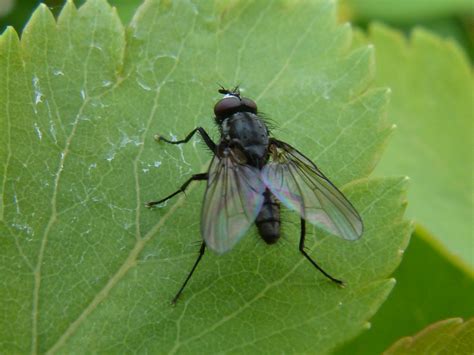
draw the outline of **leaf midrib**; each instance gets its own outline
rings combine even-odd
[[[138,165],[145,146],[142,143],[134,160],[133,169],[135,181],[136,195],[136,243],[124,262],[115,274],[110,278],[105,287],[100,290],[86,308],[81,313],[78,318],[70,324],[64,333],[60,336],[56,342],[47,352],[49,354],[56,352],[68,339],[93,310],[106,298],[110,291],[127,272],[131,267],[135,266],[137,258],[140,253],[146,244],[157,232],[183,201],[184,197],[179,198],[178,200],[155,226],[142,238],[140,227],[140,215],[142,204],[140,197],[140,188],[138,170]],[[174,65],[163,80],[160,86],[156,89],[156,93],[153,106],[147,121],[147,126],[142,135],[141,140],[143,141],[150,128],[153,119],[158,108],[158,103],[162,87],[167,83],[167,79],[171,76],[178,66],[180,56],[184,48],[184,44],[194,29],[196,22],[196,15],[188,33],[183,39]],[[75,131],[77,126],[78,118],[90,100],[87,96],[79,111],[70,136],[69,135],[64,151],[61,155],[64,165],[64,160]],[[96,97],[99,98],[117,87],[124,80],[120,80],[113,86]],[[54,208],[48,226],[54,222],[56,217],[56,209]],[[41,245],[45,247],[47,238],[50,228],[47,229]],[[57,186],[55,183],[52,201],[55,205]],[[36,298],[39,298],[39,290],[40,278],[38,281],[38,290],[35,292]],[[59,169],[57,176],[58,181],[62,169]],[[40,251],[41,260],[44,252]],[[35,347],[32,352],[36,353],[36,342]],[[191,185],[190,190],[194,189]],[[91,49],[88,50],[90,55]],[[85,76],[87,79],[87,72]]]
[[[43,260],[50,232],[57,219],[57,198],[61,176],[64,169],[64,164],[68,155],[71,144],[77,130],[79,118],[90,100],[87,95],[77,113],[70,133],[66,140],[65,146],[61,153],[57,172],[56,172],[53,186],[53,192],[51,200],[51,214],[46,227],[44,231],[40,246],[37,262],[34,272],[33,306],[32,313],[32,354],[36,354],[38,350],[38,340],[39,296],[41,285],[41,271],[43,263]],[[89,46],[89,50],[85,59],[83,68],[84,72],[84,78],[82,87],[87,88],[88,66],[92,50],[92,46]],[[97,23],[97,13],[94,19],[91,38],[93,42],[96,35]],[[51,92],[52,97],[54,97],[53,93]]]

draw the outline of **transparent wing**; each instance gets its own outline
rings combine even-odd
[[[321,227],[331,233],[348,240],[356,240],[363,234],[363,224],[360,216],[353,206],[345,197],[324,175],[311,160],[286,143],[272,139],[269,150],[274,159],[264,166],[262,173],[263,182],[271,191],[285,206],[298,212],[305,219],[311,223]]]
[[[263,204],[264,185],[260,177],[260,171],[253,167],[235,162],[230,155],[220,158],[215,156],[210,164],[208,181],[203,203],[201,219],[201,232],[207,246],[218,253],[223,253],[231,249],[245,233],[255,220]]]

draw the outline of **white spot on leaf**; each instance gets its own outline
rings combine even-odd
[[[35,105],[37,105],[42,102],[43,95],[40,88],[39,79],[38,77],[34,76],[33,79],[33,84],[35,99]]]
[[[35,121],[34,126],[34,128],[39,139],[40,140],[42,140],[42,133],[39,127]]]
[[[116,154],[115,150],[111,150],[111,152],[110,150],[108,154],[107,152],[106,159],[106,160],[110,162],[114,159]]]
[[[92,43],[91,46],[91,48],[98,49],[96,50],[103,51],[102,47],[99,45],[95,43]]]
[[[26,223],[24,224],[16,223],[12,223],[11,226],[16,229],[25,232],[29,235],[34,235],[33,229],[27,224]]]
[[[54,122],[51,120],[50,119],[50,124],[49,131],[51,135],[52,136],[55,143],[57,143],[56,132],[56,130]]]
[[[136,80],[139,86],[143,89],[147,91],[151,91],[152,89],[151,87],[142,82],[137,78]]]
[[[14,194],[13,199],[16,209],[17,214],[21,214],[21,213],[18,200],[17,195],[15,190]]]
[[[107,154],[106,156],[106,160],[110,162],[114,159],[116,154],[117,154],[117,150],[121,149],[131,144],[136,147],[139,146],[143,144],[138,136],[133,136],[129,137],[126,133],[122,132],[122,137],[119,143],[118,144],[114,143],[111,143],[111,148]]]

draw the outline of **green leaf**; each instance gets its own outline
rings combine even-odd
[[[472,354],[474,350],[474,318],[465,322],[459,318],[454,318],[441,321],[431,325],[419,333],[412,337],[402,338],[394,344],[384,353],[385,355],[433,353],[460,354]]]
[[[352,355],[361,354],[380,354],[399,338],[415,333],[433,323],[456,315],[465,318],[474,317],[474,310],[472,306],[472,300],[474,293],[473,275],[460,266],[452,256],[448,255],[445,248],[436,239],[418,226],[412,235],[409,247],[405,252],[402,262],[395,272],[393,276],[398,281],[396,287],[371,321],[372,325],[370,329],[338,350],[336,354],[348,354]]]
[[[404,219],[406,178],[366,179],[377,161],[391,128],[381,119],[387,102],[387,90],[370,89],[374,71],[372,47],[350,51],[351,28],[336,25],[334,5],[331,1],[305,2],[220,1],[195,3],[146,1],[125,29],[114,11],[102,0],[91,0],[78,10],[68,1],[56,23],[46,6],[38,7],[20,39],[10,27],[0,38],[0,131],[1,191],[0,227],[1,317],[0,349],[4,352],[201,352],[326,352],[360,332],[394,286],[389,274],[395,269],[407,244],[410,226]],[[206,170],[210,157],[197,139],[180,147],[158,144],[152,139],[156,131],[170,137],[182,137],[199,124],[218,137],[212,123],[212,108],[218,96],[216,81],[228,87],[240,82],[243,93],[257,101],[259,108],[278,124],[273,134],[295,145],[318,163],[339,187],[346,184],[344,191],[363,216],[366,229],[362,240],[352,243],[334,238],[310,227],[307,242],[311,255],[330,273],[348,282],[345,289],[337,288],[316,271],[298,252],[299,217],[284,210],[281,242],[267,247],[252,230],[234,250],[220,257],[208,251],[176,307],[169,305],[197,256],[202,185],[194,184],[185,194],[154,210],[144,209],[145,202],[171,193],[192,174]]]
[[[377,47],[377,73],[375,82],[379,85],[392,87],[393,96],[389,111],[389,119],[397,124],[398,130],[376,171],[379,175],[389,175],[403,172],[408,175],[413,181],[409,196],[410,204],[407,213],[440,239],[450,252],[458,256],[472,268],[474,264],[471,235],[474,227],[472,217],[474,210],[473,201],[470,195],[474,188],[471,171],[467,168],[472,151],[471,127],[472,111],[472,92],[474,92],[474,83],[469,63],[462,51],[450,41],[445,41],[422,30],[414,31],[409,42],[405,41],[400,33],[379,25],[373,25],[370,30],[370,41]]]
[[[360,21],[374,20],[375,19],[392,23],[405,24],[442,17],[447,17],[455,15],[473,14],[472,2],[469,0],[401,0],[397,1],[385,0],[343,0],[342,5],[344,9],[344,16]]]

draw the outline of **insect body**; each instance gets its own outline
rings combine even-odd
[[[254,222],[257,226],[260,235],[267,244],[275,243],[280,235],[280,202],[289,208],[299,213],[301,217],[301,226],[299,250],[318,270],[335,283],[343,285],[342,281],[335,279],[322,269],[304,250],[306,220],[346,240],[356,240],[362,235],[363,225],[360,216],[351,204],[344,196],[322,173],[313,162],[288,144],[271,137],[267,126],[259,114],[254,101],[240,96],[239,89],[230,90],[220,89],[220,93],[225,95],[214,107],[215,118],[221,137],[219,143],[215,144],[203,128],[199,127],[190,132],[185,139],[178,141],[170,141],[158,135],[158,140],[173,144],[187,143],[198,131],[214,155],[207,173],[195,174],[183,184],[179,190],[160,200],[149,202],[148,207],[159,204],[184,191],[192,180],[207,180],[207,188],[205,193],[201,215],[201,234],[203,238],[198,258],[185,281],[172,302],[176,302],[203,256],[206,246],[219,254],[231,250]]]

